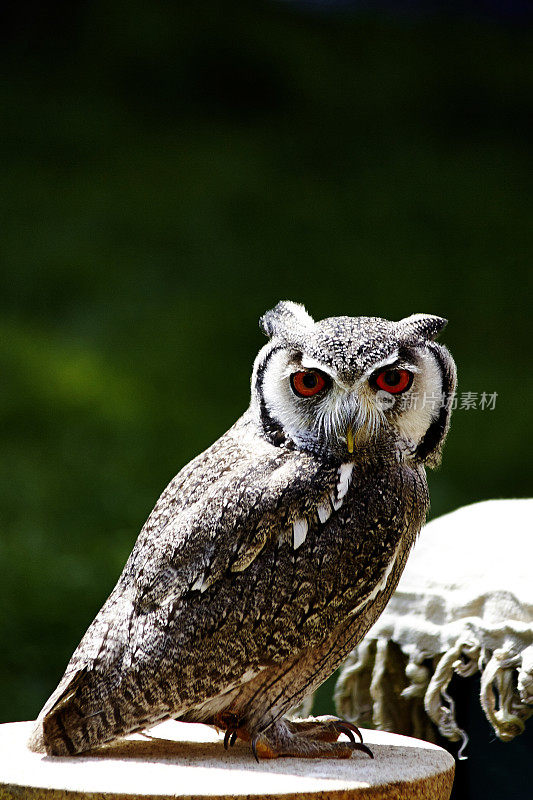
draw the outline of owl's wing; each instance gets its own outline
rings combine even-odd
[[[170,491],[163,495],[143,529],[121,578],[125,586],[135,584],[134,604],[137,610],[150,610],[167,603],[173,603],[189,591],[204,591],[215,583],[226,571],[238,572],[246,569],[265,547],[281,538],[290,541],[297,547],[304,519],[322,503],[334,502],[338,470],[333,466],[321,466],[313,456],[297,451],[287,451],[256,440],[253,447],[248,448],[230,438],[225,444],[196,462],[183,480],[178,480]]]
[[[268,546],[276,546],[279,541],[290,541],[295,548],[302,542],[302,523],[322,505],[335,504],[339,488],[337,467],[320,464],[312,455],[276,447],[256,436],[250,437],[246,426],[239,422],[218,441],[184,468],[164,491],[142,530],[115,588],[85,634],[67,667],[67,675],[86,668],[117,664],[127,650],[131,653],[141,647],[150,616],[168,606],[173,606],[189,593],[192,603],[196,592],[201,595],[228,571],[235,573],[245,570]]]

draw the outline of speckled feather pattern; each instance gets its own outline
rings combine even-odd
[[[30,746],[57,755],[82,752],[170,717],[214,724],[222,711],[244,720],[251,734],[269,730],[296,703],[331,674],[375,620],[396,585],[410,549],[425,518],[428,502],[424,463],[412,448],[400,447],[392,425],[372,439],[363,439],[352,454],[340,454],[338,442],[326,454],[323,447],[301,447],[255,396],[249,410],[215,444],[183,468],[164,491],[139,536],[118,583],[74,653],[62,680],[42,711]],[[296,304],[282,304],[263,318],[263,327],[272,340],[256,365],[256,377],[270,356],[270,348],[283,346],[292,353],[297,350],[338,372],[343,381],[353,381],[398,346],[398,324],[373,318],[333,318],[314,324]],[[432,316],[404,323],[417,348],[431,332]],[[450,413],[440,424],[440,436],[431,450],[442,447]]]

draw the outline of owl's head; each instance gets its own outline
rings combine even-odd
[[[302,305],[284,300],[260,319],[260,326],[271,341],[258,353],[252,377],[252,409],[265,436],[275,445],[291,442],[297,448],[344,460],[356,457],[361,448],[396,445],[410,457],[432,466],[437,465],[448,428],[456,377],[455,364],[447,349],[433,340],[446,324],[446,320],[432,315],[416,314],[396,322],[374,317],[334,317],[315,322]]]

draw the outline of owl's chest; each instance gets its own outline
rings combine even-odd
[[[317,525],[311,538],[308,558],[315,563],[317,581],[325,586],[335,585],[340,591],[362,596],[378,583],[386,581],[399,557],[411,547],[424,520],[427,509],[427,489],[424,473],[397,463],[379,463],[370,465],[342,465],[339,469],[337,482],[330,498],[333,511],[326,523]]]
[[[304,647],[318,645],[344,622],[359,624],[370,606],[387,598],[393,589],[425,515],[427,495],[422,473],[410,475],[394,468],[353,464],[351,468],[339,469],[335,481],[329,484],[327,507],[330,513],[322,520],[316,507],[305,506],[306,515],[294,520],[292,539],[281,533],[283,540],[266,548],[258,558],[227,587],[232,597],[239,596],[241,605],[234,613],[240,620],[252,618],[257,620],[249,644],[250,650],[259,653],[259,657],[280,661]],[[319,503],[327,504],[322,495]]]

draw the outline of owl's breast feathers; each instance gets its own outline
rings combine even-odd
[[[400,558],[402,563],[426,516],[427,494],[424,470],[390,454],[361,459],[355,454],[352,463],[322,462],[317,456],[270,444],[261,437],[247,413],[222,438],[183,469],[166,488],[142,530],[115,589],[81,641],[60,684],[40,715],[47,720],[72,697],[86,697],[82,715],[98,714],[103,697],[123,686],[142,684],[144,672],[158,676],[158,687],[145,702],[160,719],[236,685],[246,674],[283,661],[324,641],[335,627],[351,615],[361,614],[378,593],[392,592],[389,576]],[[145,723],[141,708],[137,715],[140,728]]]

